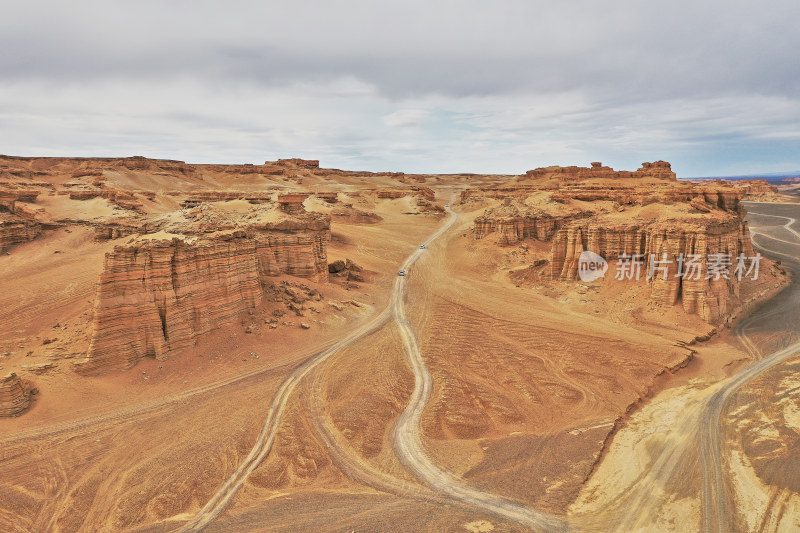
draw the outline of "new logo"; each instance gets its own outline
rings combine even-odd
[[[608,263],[603,257],[596,253],[587,250],[582,252],[579,258],[578,271],[581,281],[586,282],[591,282],[604,277],[604,276],[608,269]]]

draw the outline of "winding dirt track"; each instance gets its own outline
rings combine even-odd
[[[460,503],[479,508],[521,524],[535,530],[560,531],[565,529],[565,524],[560,518],[535,511],[519,503],[485,493],[467,486],[460,480],[437,467],[424,452],[419,433],[419,420],[430,396],[433,380],[424,365],[416,343],[416,338],[405,315],[405,277],[397,276],[389,306],[373,320],[323,351],[317,353],[292,372],[279,388],[273,399],[263,428],[253,448],[245,459],[193,519],[184,524],[180,531],[185,532],[203,531],[226,508],[248,477],[270,452],[290,396],[300,382],[311,370],[341,349],[384,326],[390,317],[394,318],[400,329],[408,356],[415,374],[415,388],[409,405],[401,415],[392,433],[394,448],[402,463],[420,479],[437,492]],[[377,489],[395,493],[423,495],[426,491],[376,471],[361,461],[354,461],[324,426],[317,425],[317,430],[337,463],[344,466],[347,474]],[[448,208],[449,217],[445,224],[425,241],[426,247],[447,231],[457,219],[457,214]],[[408,271],[426,250],[420,248],[410,255],[400,268]],[[320,406],[311,401],[312,419],[321,419]],[[427,492],[428,499],[439,500],[438,496]]]
[[[559,531],[566,530],[566,523],[557,516],[539,512],[513,501],[490,494],[468,486],[451,474],[439,468],[425,453],[419,431],[421,417],[430,397],[433,385],[433,380],[424,363],[417,344],[416,337],[406,316],[404,297],[406,279],[398,276],[393,294],[391,308],[404,342],[404,347],[415,376],[415,387],[408,405],[399,418],[392,432],[392,438],[395,452],[403,464],[421,480],[434,489],[460,501],[485,510],[538,531]],[[426,244],[434,240],[448,229],[456,220],[456,215],[448,208],[450,219]],[[408,270],[425,251],[417,250],[404,264],[402,268]]]
[[[721,532],[728,531],[731,517],[728,493],[725,476],[723,471],[722,446],[720,439],[720,420],[726,409],[728,399],[744,385],[762,373],[800,352],[800,343],[796,343],[783,349],[777,351],[762,359],[759,350],[747,336],[743,330],[755,320],[755,317],[742,323],[737,329],[737,335],[748,351],[757,361],[728,381],[704,403],[700,420],[706,422],[706,431],[698,432],[698,442],[703,470],[702,513],[702,530],[706,532]],[[800,244],[800,234],[790,227],[797,221],[793,218],[749,211],[754,215],[784,219],[788,221],[783,227],[797,237],[798,241],[793,243],[758,232],[753,232],[753,237],[760,235],[791,244]],[[753,243],[760,249],[776,253],[789,258],[796,264],[800,264],[795,256],[762,248],[753,239]],[[770,313],[775,314],[779,309]]]
[[[570,515],[571,526],[584,531],[618,531],[622,532],[642,530],[653,524],[654,513],[671,494],[675,487],[686,486],[686,475],[693,475],[696,471],[693,460],[698,458],[702,476],[701,493],[701,530],[705,532],[730,532],[735,524],[735,510],[725,469],[726,446],[721,436],[722,417],[726,414],[729,400],[739,389],[761,374],[775,367],[800,352],[800,341],[776,350],[764,357],[759,347],[747,334],[748,328],[759,326],[779,314],[794,315],[800,303],[800,291],[795,284],[790,297],[770,306],[769,311],[760,311],[740,323],[735,332],[739,340],[751,356],[754,362],[723,382],[714,385],[683,406],[679,423],[648,451],[653,459],[650,466],[616,496],[616,500],[605,509]],[[790,217],[771,215],[749,210],[752,215],[783,219],[788,222],[782,226],[769,226],[787,230],[798,240],[791,242],[761,231],[751,230],[753,244],[761,251],[780,256],[793,267],[795,274],[800,270],[800,257],[793,250],[768,248],[758,243],[756,236],[800,248],[800,234],[791,227],[797,220]]]
[[[264,426],[254,446],[247,457],[193,519],[184,524],[180,531],[201,531],[211,523],[227,506],[249,476],[270,452],[287,404],[290,396],[298,384],[310,370],[333,354],[359,338],[381,327],[389,318],[388,308],[368,323],[326,349],[313,356],[293,371],[281,385],[273,398]]]

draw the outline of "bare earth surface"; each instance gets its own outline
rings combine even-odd
[[[790,204],[747,203],[749,234],[740,229],[737,192],[723,184],[703,193],[669,180],[668,164],[643,168],[656,177],[614,176],[599,166],[602,177],[553,188],[554,178],[455,175],[417,176],[337,172],[300,160],[253,166],[197,166],[149,160],[7,160],[0,167],[17,202],[9,218],[8,240],[19,239],[19,224],[38,224],[36,237],[9,245],[0,256],[0,377],[13,372],[29,405],[12,417],[0,418],[0,531],[792,531],[800,528],[800,385],[796,315],[800,208]],[[720,234],[731,243],[744,234],[766,257],[761,285],[730,287],[730,299],[715,285],[703,294],[724,304],[700,314],[651,297],[652,286],[607,279],[590,284],[542,274],[557,260],[568,266],[570,250],[560,255],[559,239],[616,230],[622,243],[636,234],[635,223],[649,230],[679,224],[690,234]],[[553,213],[574,213],[553,236],[527,234],[524,225]],[[108,256],[119,260],[143,261],[108,275]],[[614,200],[593,196],[623,183]],[[144,305],[153,306],[152,318],[134,315]],[[35,202],[19,193],[37,189]]]

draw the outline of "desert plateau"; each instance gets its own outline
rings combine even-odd
[[[364,2],[355,0],[103,1],[4,2],[0,31],[0,533],[800,533],[800,61],[800,2],[545,0]]]
[[[743,188],[724,181],[680,182],[667,162],[644,163],[637,171],[618,171],[603,165],[539,168],[520,175],[434,175],[355,172],[321,168],[317,160],[285,159],[257,165],[200,165],[139,157],[99,159],[0,157],[3,317],[0,404],[0,528],[4,531],[111,531],[406,530],[528,531],[693,530],[725,524],[779,531],[800,527],[795,448],[798,428],[796,306],[797,204],[745,203]],[[677,276],[678,258],[695,257],[703,273],[722,254],[730,259],[725,276]],[[588,252],[608,260],[606,276],[584,281],[582,258]],[[640,277],[625,271],[626,257],[640,257]],[[735,272],[739,256],[751,272]]]

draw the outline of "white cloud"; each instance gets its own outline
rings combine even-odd
[[[382,117],[383,123],[390,127],[401,127],[422,126],[429,116],[429,112],[427,110],[419,109],[400,109]]]
[[[794,57],[800,38],[793,26],[800,14],[796,0],[774,0],[764,9],[742,0],[628,2],[624,0],[559,2],[509,0],[494,4],[475,0],[394,3],[356,2],[229,2],[223,7],[211,1],[148,2],[49,2],[47,6],[18,3],[6,7],[0,26],[0,143],[8,153],[68,155],[144,155],[200,161],[254,161],[294,155],[321,159],[324,165],[377,170],[518,172],[544,164],[583,164],[598,159],[622,168],[634,168],[643,160],[669,158],[683,175],[714,173],[719,169],[800,168],[800,154],[791,148],[800,131],[800,65]]]

